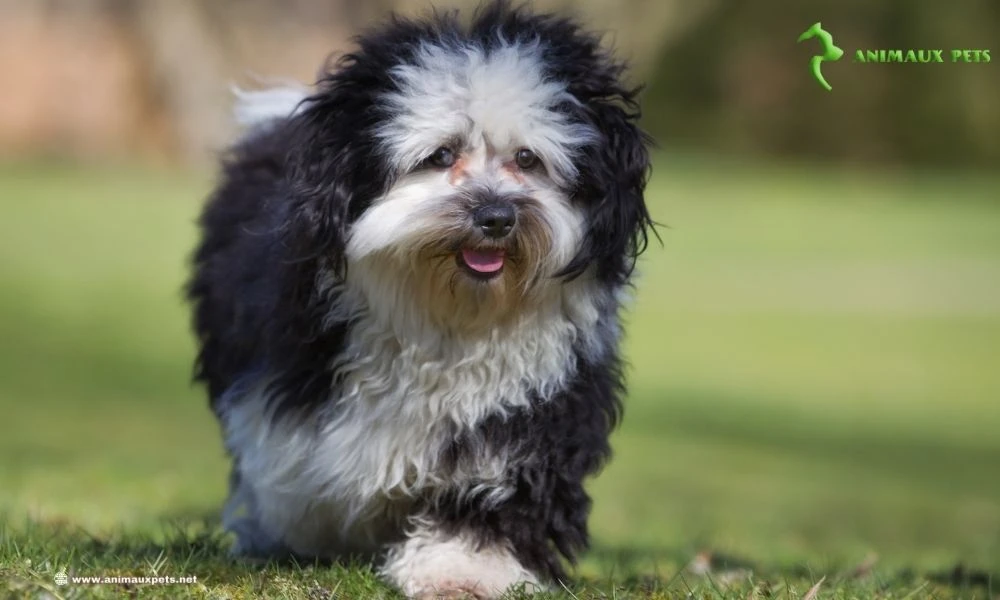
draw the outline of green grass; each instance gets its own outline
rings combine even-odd
[[[646,253],[628,330],[631,391],[613,462],[592,484],[594,547],[559,598],[800,598],[824,576],[816,598],[1000,597],[1000,451],[1000,205],[994,197],[1000,180],[969,175],[872,173],[765,167],[661,156],[648,197],[665,243]],[[193,348],[180,291],[198,207],[210,184],[209,176],[108,168],[0,166],[0,479],[0,596],[119,597],[329,598],[397,597],[364,567],[258,566],[229,560],[214,516],[224,496],[226,465],[217,430],[201,391],[188,385]],[[199,584],[179,586],[55,586],[53,576],[63,568],[72,575],[197,576]],[[698,555],[712,567],[706,577],[688,567]]]

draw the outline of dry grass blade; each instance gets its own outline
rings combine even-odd
[[[563,589],[575,600],[580,600],[567,586],[562,580],[558,580]]]
[[[820,588],[824,582],[826,578],[824,575],[820,580],[815,583],[804,596],[802,600],[815,600],[818,594]]]

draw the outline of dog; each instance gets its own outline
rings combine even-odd
[[[409,597],[497,597],[513,586],[536,591],[566,580],[567,568],[587,546],[590,502],[583,483],[610,459],[609,435],[620,420],[624,390],[620,311],[633,285],[633,270],[655,229],[644,200],[651,141],[639,126],[638,88],[623,83],[626,65],[574,20],[493,1],[465,20],[454,11],[414,19],[395,17],[356,38],[353,50],[325,66],[314,85],[240,92],[236,114],[247,128],[223,157],[220,178],[200,218],[201,236],[188,289],[199,350],[194,378],[205,385],[233,465],[222,525],[236,537],[234,552],[244,557],[374,560],[380,574]]]

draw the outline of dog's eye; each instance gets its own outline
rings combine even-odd
[[[517,151],[515,155],[515,161],[518,167],[523,170],[528,170],[533,168],[538,165],[539,160],[536,154],[527,148],[522,148]]]
[[[440,147],[426,160],[427,164],[440,168],[448,168],[454,165],[456,160],[455,153],[450,148],[444,147]]]

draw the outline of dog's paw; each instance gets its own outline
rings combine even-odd
[[[475,582],[469,581],[467,582],[448,580],[433,582],[413,582],[404,589],[404,593],[413,600],[491,600],[494,596],[482,586]]]
[[[409,598],[418,600],[453,599],[493,600],[503,597],[508,590],[523,588],[529,593],[542,590],[534,574],[524,568],[504,545],[478,546],[468,539],[446,535],[441,532],[423,531],[412,534],[410,538],[391,550],[381,573]]]
[[[543,588],[538,584],[523,582],[506,590],[490,589],[475,581],[467,581],[447,579],[435,582],[413,582],[404,589],[407,597],[413,600],[495,600],[515,591],[530,594],[542,592]]]

